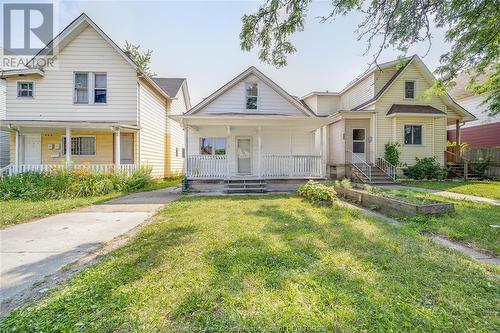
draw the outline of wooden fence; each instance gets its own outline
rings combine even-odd
[[[472,164],[478,163],[485,160],[489,157],[490,161],[486,174],[489,177],[500,177],[500,147],[493,147],[489,148],[467,148],[463,150],[461,155],[466,159]]]

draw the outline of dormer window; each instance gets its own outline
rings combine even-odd
[[[258,87],[257,83],[246,83],[246,109],[249,110],[257,110],[258,100]]]
[[[416,82],[413,80],[406,80],[405,83],[405,98],[408,99],[414,99],[415,97],[415,90]]]
[[[18,97],[25,98],[23,97],[31,98],[35,95],[33,95],[34,87],[34,82],[30,81],[25,81],[21,82],[17,82],[17,97]]]

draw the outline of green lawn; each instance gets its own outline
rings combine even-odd
[[[366,216],[358,211],[337,207],[316,207],[298,198],[283,196],[239,197],[198,197],[184,198],[169,205],[127,245],[104,257],[100,263],[75,276],[70,282],[35,305],[15,312],[0,323],[0,332],[33,332],[76,331],[107,332],[286,332],[366,332],[411,331],[430,332],[495,331],[498,327],[498,310],[500,306],[500,270],[493,266],[479,264],[465,257],[445,250],[419,235]]]
[[[492,182],[467,181],[463,181],[459,182],[455,181],[428,181],[424,182],[406,182],[405,185],[417,187],[424,188],[439,190],[444,190],[457,193],[464,194],[472,195],[490,198],[495,199],[500,199],[500,182],[490,181]]]
[[[63,212],[76,208],[98,203],[127,194],[115,192],[107,195],[101,196],[77,198],[42,200],[41,201],[19,200],[0,201],[0,228],[16,224],[28,222],[36,218],[44,217]],[[157,181],[141,191],[147,191],[159,189],[167,187],[180,186],[183,177],[177,177]]]
[[[438,216],[416,216],[403,218],[404,221],[409,222],[407,227],[421,232],[430,232],[442,235],[450,239],[459,241],[500,256],[500,227],[494,227],[500,225],[500,207],[494,205],[475,203],[462,200],[454,200],[445,198],[441,196],[418,193],[414,192],[416,196],[424,197],[445,202],[451,202],[455,204],[455,213]]]

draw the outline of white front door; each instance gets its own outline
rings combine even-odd
[[[120,137],[120,164],[133,164],[133,136],[128,134],[122,134]]]
[[[360,159],[366,162],[366,129],[362,128],[353,128],[352,131],[352,152],[353,156],[352,161],[354,163],[360,163],[359,158]]]
[[[34,165],[41,164],[41,138],[40,134],[23,134],[24,144],[23,164]]]
[[[251,174],[252,170],[252,155],[251,142],[251,138],[246,137],[244,138],[236,138],[236,144],[237,166],[237,174]]]

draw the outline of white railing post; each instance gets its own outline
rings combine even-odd
[[[71,163],[71,140],[71,128],[67,127],[69,128],[66,128],[66,140],[65,144],[66,152],[66,167],[69,168]]]
[[[116,127],[115,130],[115,162],[115,172],[119,172],[121,170],[120,166],[121,162],[121,132],[119,127]]]

